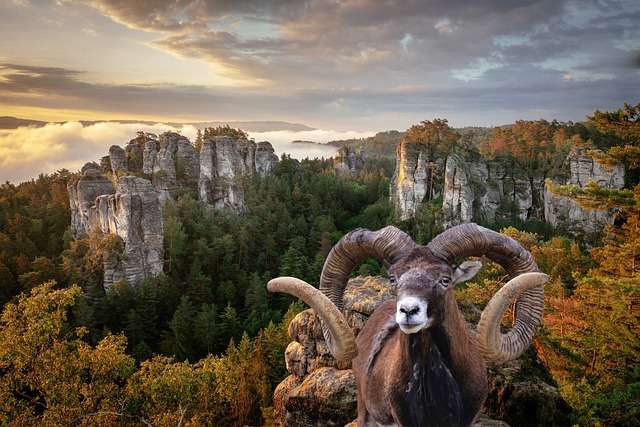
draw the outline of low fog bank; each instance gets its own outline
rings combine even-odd
[[[100,122],[86,126],[79,122],[67,122],[65,123],[51,123],[41,127],[24,127],[7,130],[0,130],[0,184],[8,181],[16,184],[35,178],[40,174],[51,174],[61,169],[66,169],[73,172],[78,171],[86,162],[99,160],[108,153],[109,147],[113,145],[125,146],[139,131],[160,134],[167,131],[179,132],[194,142],[198,130],[194,125],[173,126],[161,123],[156,124]],[[346,132],[317,130],[291,131],[248,132],[250,137],[256,141],[270,141],[279,157],[285,152],[298,159],[334,156],[337,148],[325,145],[328,141],[372,136],[376,132]],[[320,144],[293,143],[293,141],[312,141]]]

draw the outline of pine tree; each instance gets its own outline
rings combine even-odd
[[[188,296],[183,296],[178,307],[169,323],[169,330],[162,333],[163,339],[161,343],[161,347],[166,354],[174,356],[179,360],[186,360],[193,356],[194,352],[193,347],[193,340],[194,320],[196,312],[191,301]]]

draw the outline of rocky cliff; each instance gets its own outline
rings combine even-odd
[[[104,287],[107,289],[122,278],[130,283],[138,283],[146,277],[154,276],[161,273],[163,269],[163,221],[162,212],[163,200],[162,193],[152,186],[150,181],[139,177],[129,176],[118,178],[116,185],[116,193],[111,195],[102,195],[97,198],[94,206],[96,221],[93,225],[104,236],[117,235],[122,241],[120,256],[114,256],[104,259]]]
[[[76,178],[69,181],[68,190],[70,199],[71,221],[71,234],[73,239],[78,239],[85,235],[91,234],[92,224],[96,224],[97,218],[95,207],[96,200],[99,196],[115,194],[115,186],[100,170],[96,163],[88,163],[83,166],[80,173]]]
[[[243,139],[236,141],[229,137],[219,136],[211,140],[204,141],[200,152],[200,174],[198,182],[199,197],[206,203],[212,205],[217,209],[230,211],[240,215],[247,213],[247,208],[244,201],[244,192],[241,182],[241,177],[256,174],[266,176],[270,174],[278,160],[273,148],[269,142],[256,142]]]
[[[293,341],[288,346],[285,353],[286,366],[290,374],[274,391],[275,426],[290,427],[344,426],[357,418],[357,399],[354,378],[349,365],[337,362],[330,354],[322,334],[320,320],[312,309],[308,309],[294,318],[289,327],[289,333]],[[535,349],[531,348],[521,358],[503,365],[490,364],[488,368],[490,392],[483,410],[484,414],[476,426],[569,426],[569,407],[559,394],[550,375],[535,354]],[[368,317],[381,302],[392,297],[389,280],[378,277],[357,277],[349,281],[345,292],[344,313],[350,325],[356,333],[360,331]]]
[[[573,199],[553,195],[545,185],[544,190],[544,212],[545,220],[555,228],[559,228],[580,240],[592,245],[596,245],[601,235],[601,231],[605,224],[613,221],[613,215],[611,211],[605,210],[587,210],[583,208]],[[556,184],[571,184],[583,188],[592,180],[603,188],[610,189],[621,189],[624,185],[624,168],[620,166],[605,167],[583,151],[570,154],[568,158],[570,173],[567,181],[563,181],[561,176],[551,180]]]
[[[432,158],[417,144],[407,141],[402,141],[397,145],[396,156],[396,169],[390,185],[390,198],[395,207],[397,220],[403,220],[415,216],[420,205],[439,196],[443,190],[437,179],[443,172],[444,158]]]
[[[358,149],[346,146],[339,149],[333,162],[333,166],[334,172],[344,176],[356,177],[362,170],[364,166],[366,155],[365,148],[360,148]]]
[[[533,219],[544,219],[540,216],[541,210],[540,205],[542,201],[539,196],[544,185],[544,176],[531,177],[516,163],[506,165],[502,163],[488,161],[478,156],[467,159],[460,155],[454,154],[447,158],[444,174],[443,205],[444,222],[446,227],[461,223],[475,221],[489,224],[511,218],[522,220]]]
[[[258,174],[265,176],[271,173],[278,161],[270,142],[236,141],[225,136],[204,141],[198,152],[187,138],[177,133],[167,132],[156,139],[150,135],[140,135],[128,143],[124,149],[116,145],[109,148],[109,156],[102,162],[109,170],[102,169],[95,163],[86,164],[77,178],[71,181],[68,187],[72,214],[71,231],[74,240],[95,233],[106,238],[120,238],[119,255],[104,258],[104,285],[106,289],[121,278],[133,283],[162,272],[163,252],[163,235],[162,208],[166,202],[172,203],[179,195],[188,192],[216,208],[240,215],[247,212],[241,180],[244,175]]]
[[[584,150],[571,153],[566,160],[563,170],[552,176],[546,176],[544,171],[534,172],[526,171],[514,161],[508,163],[489,160],[476,153],[460,151],[441,159],[430,159],[423,149],[409,141],[398,144],[396,170],[390,186],[390,198],[396,209],[396,219],[402,220],[416,216],[420,205],[436,197],[442,197],[443,226],[447,227],[470,221],[488,224],[517,219],[522,221],[534,219],[544,221],[589,245],[597,241],[606,222],[614,219],[611,211],[587,211],[572,200],[552,195],[545,183],[546,177],[558,184],[571,184],[583,187],[591,180],[606,188],[621,188],[624,184],[624,170],[622,166],[606,167],[600,164]]]

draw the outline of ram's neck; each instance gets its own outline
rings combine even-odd
[[[451,353],[449,349],[449,340],[443,327],[436,327],[414,334],[408,335],[402,334],[403,348],[404,382],[401,387],[403,391],[405,414],[411,414],[411,419],[400,420],[402,425],[438,426],[442,425],[453,426],[459,425],[463,412],[463,404],[459,386],[451,371]]]
[[[464,362],[467,358],[470,352],[477,352],[475,346],[471,348],[469,329],[466,321],[458,308],[455,298],[451,294],[445,299],[446,309],[446,316],[441,328],[446,336],[448,341],[450,365],[456,374],[465,369]]]

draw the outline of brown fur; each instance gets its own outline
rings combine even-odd
[[[421,363],[428,364],[430,346],[435,345],[432,336],[432,328],[423,330],[415,334],[407,335],[397,327],[390,331],[389,325],[396,313],[396,300],[390,300],[382,304],[370,317],[357,339],[359,354],[353,361],[353,370],[358,390],[358,426],[368,426],[373,417],[382,425],[413,425],[412,422],[402,424],[400,418],[413,419],[402,414],[412,410],[407,406],[410,399],[407,395],[414,371],[410,357],[410,340],[420,340]],[[487,393],[487,379],[484,361],[477,348],[475,337],[468,327],[456,304],[452,287],[444,293],[443,316],[442,323],[438,325],[440,335],[445,336],[449,346],[439,350],[448,367],[443,375],[454,378],[450,387],[458,387],[462,405],[460,422],[453,425],[467,426],[471,424],[482,407]],[[383,345],[377,344],[376,334],[386,328]],[[430,425],[452,425],[443,420],[442,424],[432,421]],[[426,390],[426,393],[442,393],[442,390]],[[378,352],[373,358],[371,352]]]

